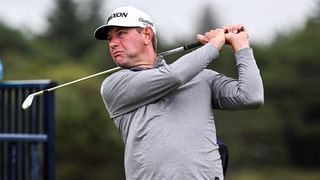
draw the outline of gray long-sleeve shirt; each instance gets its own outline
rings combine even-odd
[[[137,71],[126,69],[113,74],[104,81],[101,88],[101,93],[107,109],[122,137],[125,144],[125,171],[127,180],[172,180],[179,179],[183,180],[194,179],[200,180],[204,179],[211,180],[217,178],[223,179],[222,167],[216,139],[216,130],[214,120],[213,109],[222,109],[229,110],[258,107],[263,104],[263,85],[251,48],[243,49],[235,54],[239,79],[233,79],[211,70],[205,69],[209,63],[219,55],[219,50],[208,44],[182,57],[172,64],[168,65],[160,58],[155,68]]]

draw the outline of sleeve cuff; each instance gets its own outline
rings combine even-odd
[[[239,51],[235,53],[235,56],[237,63],[238,64],[244,61],[247,61],[249,59],[253,59],[254,61],[253,49],[251,48],[244,48]]]
[[[203,48],[205,49],[205,51],[210,58],[214,59],[218,57],[219,55],[219,49],[218,49],[211,44],[212,43],[208,43],[206,44],[205,44]]]

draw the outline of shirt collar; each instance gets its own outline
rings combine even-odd
[[[152,69],[161,67],[162,66],[166,65],[166,63],[164,59],[163,60],[163,56],[157,56],[156,62],[155,63],[152,68]],[[148,69],[150,68],[135,67],[131,68],[130,69],[130,70],[135,71],[139,71]]]

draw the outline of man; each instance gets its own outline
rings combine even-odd
[[[133,7],[129,6],[115,9],[109,17],[106,24],[98,28],[94,34],[97,39],[108,40],[110,53],[115,63],[124,69],[109,76],[103,83],[101,89],[102,98],[111,117],[122,136],[125,146],[125,171],[127,180],[190,180],[223,180],[223,174],[221,162],[216,139],[216,131],[212,109],[219,109],[230,110],[260,107],[264,102],[262,81],[249,43],[247,31],[240,25],[227,26],[207,32],[202,35],[197,35],[197,38],[204,46],[180,58],[169,66],[162,57],[156,55],[156,31],[154,23],[147,14]],[[219,50],[226,44],[231,45],[237,62],[238,79],[229,78],[217,72],[205,69],[209,63],[219,55]]]

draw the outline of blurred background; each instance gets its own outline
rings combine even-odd
[[[167,50],[195,40],[195,34],[229,24],[244,24],[249,32],[252,47],[263,79],[265,90],[265,105],[260,110],[240,111],[215,111],[218,136],[229,146],[230,160],[226,180],[281,180],[285,179],[296,180],[320,180],[320,99],[318,95],[320,88],[320,0],[314,0],[274,0],[253,2],[248,0],[236,1],[205,0],[195,1],[167,1],[155,2],[143,0],[134,1],[98,0],[30,0],[26,1],[12,0],[0,0],[0,56],[4,69],[4,80],[53,79],[60,84],[111,68],[115,66],[109,56],[106,42],[95,40],[92,35],[96,27],[102,24],[111,10],[120,5],[133,5],[149,13],[156,23],[158,34],[159,52]],[[80,180],[119,180],[124,179],[123,155],[124,147],[122,140],[107,112],[100,96],[100,86],[105,76],[103,76],[56,91],[56,157],[57,179]],[[210,68],[236,78],[234,57],[230,48],[226,46],[221,52],[220,57],[211,64]],[[166,57],[170,63],[186,52]]]

